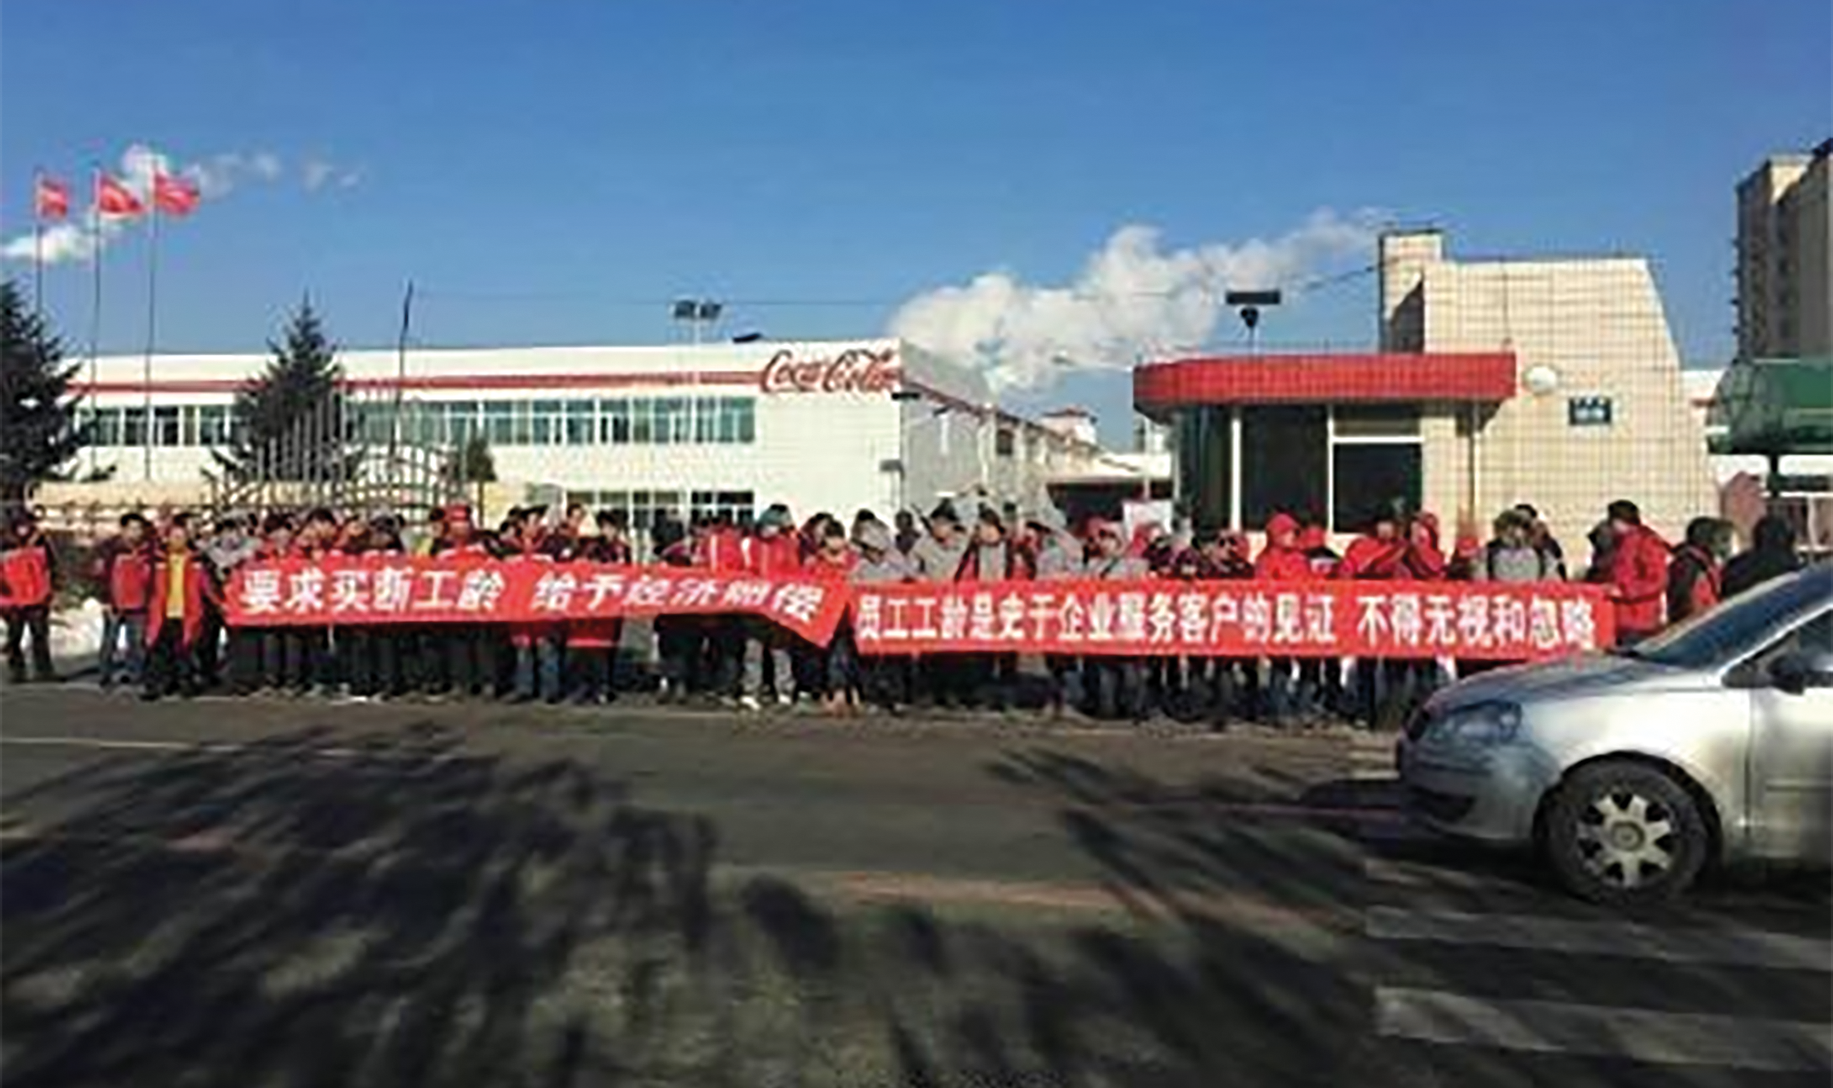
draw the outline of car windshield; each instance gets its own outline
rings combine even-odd
[[[1833,566],[1820,565],[1769,583],[1716,608],[1670,628],[1659,635],[1620,653],[1665,666],[1683,669],[1701,669],[1730,664],[1761,648],[1789,620],[1813,611],[1833,597]]]

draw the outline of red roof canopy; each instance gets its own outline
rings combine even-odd
[[[1517,390],[1516,359],[1512,352],[1485,353],[1413,353],[1291,354],[1196,358],[1138,366],[1133,374],[1135,408],[1147,414],[1184,407],[1207,405],[1388,402],[1404,401],[1503,402]]]

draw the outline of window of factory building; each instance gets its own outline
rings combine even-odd
[[[1418,409],[1409,405],[1377,405],[1334,408],[1331,423],[1331,529],[1342,534],[1364,530],[1376,509],[1400,500],[1417,511],[1422,496],[1423,456]]]
[[[646,444],[669,445],[753,444],[756,440],[755,400],[747,397],[671,397],[560,401],[556,400],[432,401],[407,403],[401,406],[401,434],[407,443],[433,448],[459,447],[480,433],[492,446],[562,445],[567,446]],[[218,447],[230,444],[236,424],[233,406],[225,404],[155,406],[152,417],[153,444],[175,447]],[[84,410],[78,420],[87,441],[101,447],[134,447],[146,442],[146,417],[141,406]],[[395,419],[391,405],[350,405],[347,416],[352,436],[374,445],[392,440]]]
[[[735,523],[748,524],[754,519],[756,507],[755,493],[750,491],[679,490],[573,490],[566,493],[567,504],[581,503],[593,511],[622,511],[639,537],[644,537],[664,511],[685,521],[700,516],[729,515]]]
[[[181,434],[179,407],[173,406],[155,407],[153,418],[153,445],[174,447],[179,445]]]
[[[1258,405],[1193,407],[1177,413],[1173,436],[1182,513],[1196,527],[1258,530],[1274,513],[1285,512],[1308,523],[1323,523],[1328,513],[1330,527],[1337,532],[1358,532],[1376,506],[1400,499],[1418,509],[1422,488],[1421,419],[1417,407],[1409,405],[1308,406]]]
[[[1175,425],[1174,446],[1178,462],[1177,475],[1184,484],[1181,499],[1182,512],[1192,525],[1204,529],[1229,527],[1232,517],[1233,469],[1232,412],[1224,407],[1195,407],[1181,413]]]
[[[1241,527],[1258,530],[1274,513],[1285,512],[1308,523],[1321,520],[1327,503],[1328,414],[1326,408],[1314,406],[1254,406],[1241,410]]]
[[[599,437],[600,444],[629,444],[632,439],[632,428],[629,401],[621,399],[598,401]]]
[[[690,517],[697,518],[704,516],[713,517],[724,515],[739,524],[750,524],[754,515],[754,497],[751,491],[695,491],[691,493]]]

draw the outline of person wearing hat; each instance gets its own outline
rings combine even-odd
[[[914,580],[910,561],[897,547],[896,539],[889,527],[875,519],[856,526],[851,538],[859,556],[852,569],[850,580],[855,585],[893,585]],[[874,655],[860,655],[857,660],[858,682],[864,701],[893,713],[909,700],[912,660],[906,655]]]
[[[515,622],[504,625],[512,662],[512,700],[522,704],[540,699],[552,706],[563,698],[561,663],[565,623],[550,622]],[[510,550],[502,561],[511,567],[551,567],[555,559],[543,549],[544,537],[535,518],[525,518],[511,524],[512,528],[500,542]]]
[[[606,704],[616,700],[616,655],[622,640],[623,619],[614,618],[571,620],[566,627],[566,656],[572,701],[583,704]],[[628,534],[628,515],[623,509],[600,510],[594,517],[598,535],[579,539],[576,560],[614,566],[628,566],[634,561]]]
[[[353,650],[354,672],[346,677],[353,696],[359,699],[385,699],[401,697],[408,689],[411,658],[417,645],[410,631],[398,624],[375,624],[357,628],[344,628],[359,635],[361,639]],[[379,515],[369,519],[361,536],[361,550],[354,554],[361,565],[372,569],[395,563],[405,554],[398,517]]]
[[[702,616],[663,614],[654,617],[652,628],[656,650],[658,696],[661,703],[686,703],[701,687],[704,679],[702,647]],[[650,529],[650,550],[657,563],[672,567],[694,566],[694,545],[686,525],[671,511],[658,511]]]
[[[969,544],[953,504],[944,500],[937,503],[926,520],[926,533],[913,544],[909,553],[916,581],[940,583],[954,582]],[[957,699],[962,667],[961,655],[944,653],[924,654],[916,663],[918,678],[915,697],[918,702],[935,702],[945,706],[952,705]]]
[[[30,634],[32,678],[43,683],[58,680],[52,661],[49,638],[50,607],[57,579],[57,570],[52,548],[32,513],[21,510],[14,515],[4,542],[0,544],[0,603],[6,618],[6,653],[9,681],[22,684],[27,678],[24,639]]]
[[[1144,721],[1148,711],[1144,682],[1145,678],[1142,662],[1136,657],[1090,654],[1084,662],[1084,683],[1092,714],[1098,718]],[[1103,581],[1131,581],[1149,577],[1151,572],[1143,556],[1129,554],[1128,541],[1123,526],[1113,521],[1096,519],[1090,522],[1091,553],[1086,564],[1086,577]]]
[[[248,514],[233,514],[216,520],[209,537],[202,542],[200,551],[218,587],[226,586],[235,569],[254,559],[259,547],[259,540],[251,530],[253,521]],[[224,615],[214,599],[207,599],[204,626],[199,637],[197,656],[200,684],[205,689],[216,688],[224,683],[226,672],[233,674],[236,633],[227,628]]]
[[[275,629],[273,640],[278,643],[279,687],[295,695],[326,693],[334,687],[336,675],[330,627],[291,625]],[[290,544],[288,557],[318,562],[336,554],[339,530],[336,516],[327,508],[319,507],[309,511],[297,531],[289,534]]]
[[[1628,500],[1616,500],[1607,507],[1606,516],[1614,542],[1607,565],[1600,580],[1610,588],[1610,598],[1614,606],[1618,645],[1631,646],[1657,633],[1662,626],[1667,584],[1667,570],[1671,549],[1655,532],[1644,525],[1637,504]]]
[[[1026,519],[1032,538],[1029,565],[1038,581],[1066,581],[1081,577],[1084,569],[1083,543],[1071,533],[1062,512],[1053,504],[1045,503]],[[1047,654],[1044,660],[1049,683],[1047,702],[1051,714],[1059,718],[1069,707],[1080,704],[1080,660],[1073,655]]]
[[[1569,576],[1561,544],[1553,534],[1549,525],[1542,518],[1536,507],[1524,502],[1516,505],[1513,510],[1528,520],[1530,526],[1529,537],[1530,543],[1545,559],[1557,580],[1564,581]]]
[[[1254,564],[1255,580],[1265,582],[1304,582],[1312,577],[1310,561],[1298,545],[1299,521],[1281,510],[1273,514],[1265,525],[1265,542]],[[1298,708],[1295,659],[1288,657],[1273,657],[1266,660],[1266,716],[1268,723],[1276,727],[1286,724]]]
[[[740,705],[746,649],[749,641],[750,622],[748,616],[734,613],[695,617],[691,621],[699,631],[712,695],[722,704],[732,708]],[[694,522],[694,565],[716,573],[737,574],[752,573],[746,551],[746,534],[739,529],[730,513],[722,512],[697,515]]]
[[[791,705],[796,697],[792,651],[798,641],[792,633],[758,616],[734,617],[731,637],[744,639],[742,645],[735,645],[727,661],[733,670],[742,669],[742,676],[734,675],[729,679],[741,707],[755,712],[768,704]],[[788,506],[778,503],[767,507],[759,516],[751,532],[739,542],[743,569],[760,577],[774,579],[795,577],[803,568],[802,548]]]
[[[441,623],[426,626],[426,639],[436,649],[429,693],[435,697],[448,695],[460,698],[477,698],[495,684],[497,670],[496,633],[479,624],[463,623]],[[469,505],[454,503],[444,509],[442,535],[434,542],[430,556],[443,563],[463,564],[493,557],[489,544],[477,530]]]
[[[1308,657],[1300,663],[1300,694],[1304,709],[1314,712],[1338,713],[1342,704],[1342,670],[1340,658],[1332,657]],[[1298,544],[1308,561],[1313,579],[1331,579],[1342,557],[1331,545],[1328,532],[1322,523],[1309,523],[1301,529]]]
[[[927,533],[913,544],[910,553],[919,581],[943,583],[954,581],[969,543],[953,505],[945,500],[937,504],[927,519]]]
[[[1351,543],[1334,573],[1335,578],[1350,580],[1413,580],[1418,570],[1430,568],[1432,560],[1415,558],[1416,545],[1432,536],[1430,528],[1420,533],[1405,501],[1395,500],[1379,505],[1370,515],[1366,532]],[[1411,662],[1403,660],[1383,660],[1361,656],[1355,660],[1355,680],[1359,715],[1369,729],[1378,728],[1384,717],[1396,717],[1407,700],[1416,672]],[[1442,571],[1442,555],[1437,560]]]
[[[963,553],[955,575],[956,583],[992,584],[1031,580],[1030,556],[1010,540],[1002,514],[990,506],[983,504],[977,517],[970,544]],[[1005,710],[1017,691],[1017,655],[1013,653],[976,653],[962,656],[956,694],[971,705],[988,705],[999,711]]]
[[[231,693],[243,695],[279,690],[284,687],[287,642],[283,628],[236,625],[228,630],[229,684]],[[257,520],[251,516],[250,525],[255,539],[253,553],[245,562],[255,564],[283,561],[294,556],[293,519],[282,511],[271,511]]]

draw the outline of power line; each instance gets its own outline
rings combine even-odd
[[[677,296],[633,297],[605,296],[589,290],[567,289],[524,290],[500,290],[430,286],[416,289],[422,298],[493,302],[581,300],[607,307],[628,308],[669,308]],[[718,300],[728,307],[771,308],[883,308],[899,306],[922,293],[911,295],[875,298],[801,298],[720,296]],[[1175,297],[1193,292],[1220,296],[1226,288],[1210,283],[1199,283],[1172,290],[1113,292],[1077,288],[1067,291],[1070,297],[1088,301],[1163,298]],[[1380,262],[1326,274],[1288,284],[1277,283],[1272,285],[1290,294],[1308,293],[1351,282],[1380,271]]]

